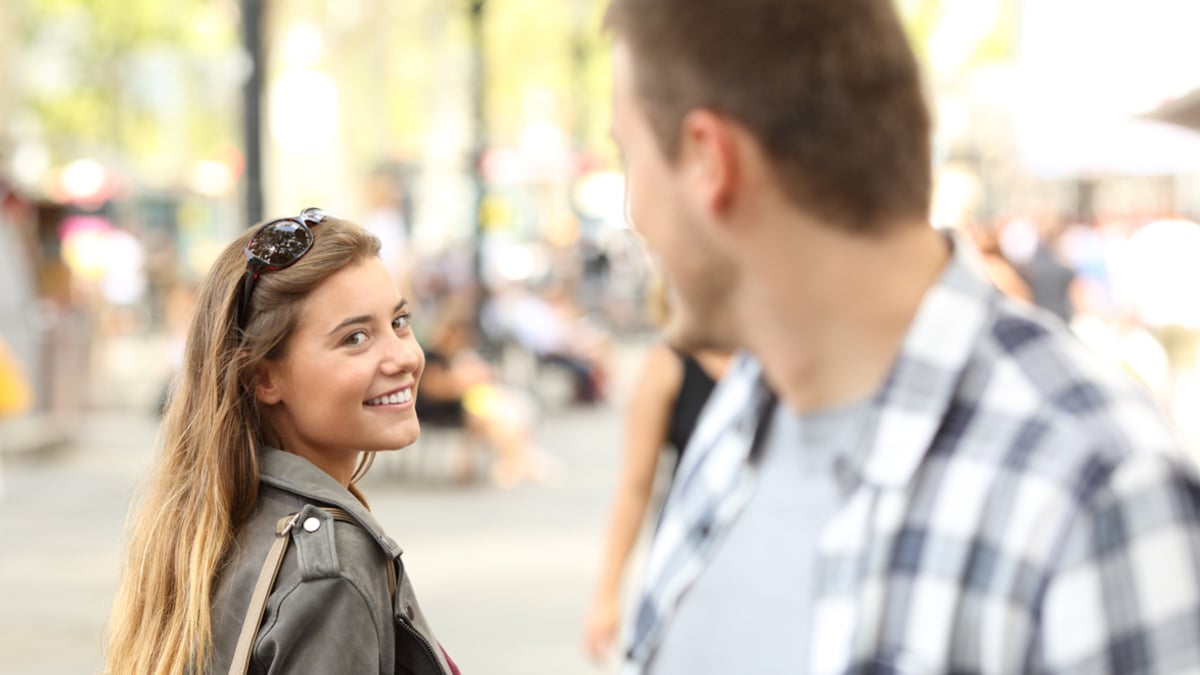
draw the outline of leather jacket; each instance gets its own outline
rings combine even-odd
[[[218,580],[212,610],[214,649],[205,673],[226,675],[253,590],[274,536],[277,521],[296,512],[291,541],[270,594],[251,655],[249,672],[258,674],[367,675],[454,675],[457,671],[434,636],[419,607],[397,543],[386,535],[368,510],[349,491],[304,458],[270,447],[260,450],[260,486],[255,511],[239,533],[236,546]],[[322,506],[339,508],[351,516],[356,523],[336,521]],[[394,565],[396,590],[393,598],[387,565]]]

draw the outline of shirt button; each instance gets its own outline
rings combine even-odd
[[[309,517],[303,522],[302,527],[308,532],[316,532],[320,528],[321,522],[317,517]]]

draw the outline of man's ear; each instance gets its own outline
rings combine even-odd
[[[731,205],[740,173],[734,130],[730,122],[713,111],[701,108],[690,111],[683,119],[681,126],[680,162],[687,174],[694,194],[699,197],[701,206],[707,211],[715,215],[723,214]]]
[[[276,363],[269,361],[264,361],[257,366],[254,377],[255,396],[260,403],[267,405],[273,405],[279,403],[283,396],[280,379]]]

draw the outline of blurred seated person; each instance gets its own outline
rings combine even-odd
[[[573,301],[565,284],[555,284],[538,293],[522,290],[506,301],[501,313],[505,315],[505,330],[523,348],[535,355],[539,362],[563,367],[571,376],[574,390],[573,403],[593,403],[603,399],[607,380],[607,365],[610,339],[605,332],[589,322]]]
[[[516,392],[497,383],[489,364],[472,350],[472,324],[467,312],[450,308],[434,326],[424,347],[426,362],[415,404],[417,416],[422,424],[459,428],[482,439],[497,455],[492,470],[492,480],[501,487],[511,487],[526,481],[545,482],[561,471],[557,464],[536,450],[532,435],[533,407]],[[469,474],[470,467],[464,464],[457,473],[464,478]]]

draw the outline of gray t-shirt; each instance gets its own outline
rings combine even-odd
[[[870,407],[864,402],[799,416],[779,403],[763,445],[756,490],[691,588],[683,596],[649,669],[655,675],[693,675],[741,673],[806,673],[813,593],[812,589],[820,532],[842,504],[851,486],[846,484],[845,462],[861,463],[861,445]]]

